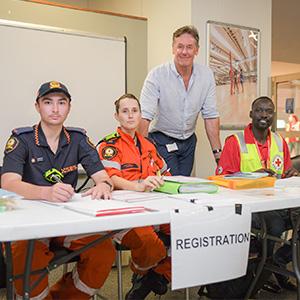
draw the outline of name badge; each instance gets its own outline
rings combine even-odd
[[[170,144],[166,144],[167,151],[169,152],[173,152],[177,150],[178,150],[178,147],[175,141],[174,143]]]

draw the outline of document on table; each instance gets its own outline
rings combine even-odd
[[[276,180],[274,187],[277,188],[300,188],[300,177],[294,176],[293,177],[282,179],[280,179]]]
[[[42,201],[45,203],[52,205],[54,205],[80,213],[92,216],[111,216],[115,215],[137,213],[154,211],[152,210],[140,205],[136,205],[128,203],[123,203],[119,201],[113,200],[92,200],[90,196],[83,197],[79,194],[75,194],[68,202],[54,202]]]
[[[72,205],[72,203],[77,202],[85,201],[87,200],[91,200],[90,196],[84,197],[82,197],[80,193],[75,193],[69,201],[65,202],[53,202],[47,201],[45,200],[41,202],[52,205],[65,207],[66,206]]]
[[[177,176],[163,176],[163,179],[168,181],[171,182],[189,183],[212,183],[212,181],[205,179],[195,177],[183,176],[179,175]]]
[[[255,179],[267,177],[269,176],[269,174],[265,172],[235,172],[237,173],[229,174],[224,175],[224,179]]]
[[[162,195],[158,193],[150,192],[140,192],[125,190],[117,190],[112,192],[112,199],[114,200],[126,202],[131,203],[137,202],[141,202],[153,200],[157,200],[162,199]]]
[[[5,199],[13,199],[15,200],[23,198],[23,197],[15,193],[5,190],[0,188],[0,198]]]

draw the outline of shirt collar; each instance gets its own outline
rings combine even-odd
[[[46,147],[49,146],[46,139],[45,135],[43,131],[40,123],[34,126],[35,145],[40,146]],[[70,144],[71,140],[70,134],[69,133],[66,129],[64,126],[60,134],[59,143],[59,147],[62,147],[66,145]]]
[[[174,72],[177,77],[181,77],[180,73],[178,72],[176,68],[175,63],[173,60],[170,64],[170,67],[173,72]],[[191,76],[195,76],[196,73],[195,72],[194,63],[193,65],[192,72]]]
[[[122,131],[121,127],[119,127],[118,126],[117,131],[123,139],[127,141],[129,143],[134,144],[134,139],[128,134]]]

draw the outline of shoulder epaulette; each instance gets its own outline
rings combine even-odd
[[[33,132],[33,127],[29,127],[30,126],[26,127],[22,127],[13,129],[12,132],[13,134],[18,135],[26,133]]]
[[[112,133],[104,137],[101,141],[102,142],[104,141],[108,143],[114,143],[119,137],[120,139],[120,136],[118,132],[113,132],[115,133]]]
[[[148,137],[143,137],[147,140],[156,147],[157,147],[157,144],[156,143],[152,138]]]
[[[85,135],[86,135],[86,130],[82,128],[76,127],[66,127],[66,130],[69,131],[73,131],[81,133]]]

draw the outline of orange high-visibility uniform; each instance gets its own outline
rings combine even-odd
[[[49,290],[48,285],[48,276],[45,276],[41,282],[30,292],[30,297],[37,300],[42,299],[90,299],[104,283],[110,271],[115,258],[115,250],[110,239],[107,239],[80,254],[80,259],[73,271],[65,276]],[[34,253],[32,263],[32,271],[47,267],[54,255],[49,249],[49,245],[50,239],[44,239],[35,241]],[[100,235],[73,236],[54,238],[50,241],[60,246],[63,246],[71,250],[76,250],[82,247],[88,243],[100,237]],[[14,274],[23,274],[26,258],[27,241],[19,241],[12,244],[13,262],[13,268]],[[23,295],[23,280],[19,279],[15,281],[15,286],[17,294],[17,299],[23,299],[19,295]],[[31,285],[40,275],[32,275],[30,278]]]
[[[131,181],[144,179],[150,176],[154,176],[158,174],[171,175],[167,170],[167,164],[158,153],[153,143],[136,132],[137,145],[132,137],[118,128],[116,133],[108,136],[101,142],[98,151],[100,158],[109,176],[118,176]],[[165,247],[163,243],[157,236],[152,226],[132,229],[120,238],[122,244],[131,249],[132,258],[132,262],[131,266],[134,272],[143,274],[151,268],[158,273],[163,274],[170,282],[171,276],[171,268],[170,259],[166,257],[167,255]],[[163,225],[163,231],[169,234],[169,224]]]

